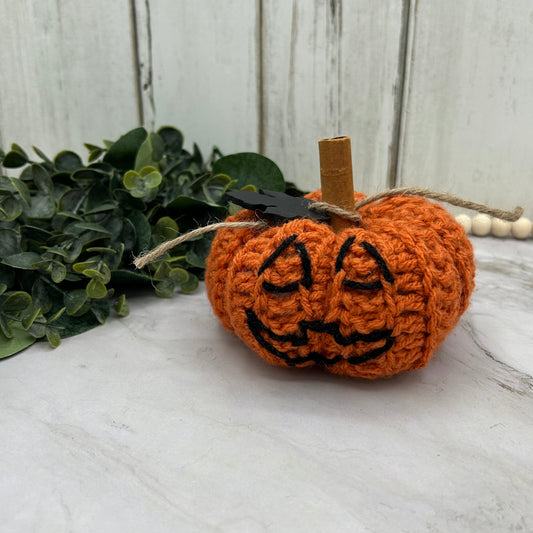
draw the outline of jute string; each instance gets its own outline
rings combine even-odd
[[[500,219],[513,222],[519,219],[522,215],[524,211],[522,207],[517,207],[512,211],[508,211],[490,207],[485,205],[465,200],[459,197],[446,193],[442,193],[428,189],[412,187],[385,190],[361,200],[355,204],[355,210],[357,210],[365,205],[377,201],[386,197],[404,195],[415,196],[419,196],[447,203],[456,206],[472,210]]]
[[[366,205],[380,200],[387,197],[404,195],[409,196],[419,196],[443,202],[456,206],[480,212],[496,218],[512,222],[518,220],[523,213],[523,208],[517,207],[512,211],[507,211],[465,200],[447,193],[443,193],[421,188],[408,187],[402,188],[385,190],[359,201],[355,205],[355,211]],[[264,221],[242,221],[240,222],[219,222],[195,229],[174,239],[165,242],[148,252],[142,254],[134,260],[135,267],[139,269],[152,262],[176,246],[203,234],[227,228],[266,228],[271,225]],[[359,213],[345,210],[328,202],[315,202],[308,208],[333,214],[357,223],[361,222],[362,218]]]
[[[141,255],[134,260],[133,264],[139,269],[154,261],[171,249],[180,244],[203,234],[227,228],[255,228],[268,227],[269,223],[262,221],[242,221],[240,222],[223,222],[215,223],[202,227],[200,227],[178,237],[164,242],[152,250]]]

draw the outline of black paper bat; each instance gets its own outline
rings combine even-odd
[[[304,197],[294,197],[280,192],[265,190],[261,190],[259,192],[245,191],[232,191],[226,193],[226,197],[233,203],[250,210],[261,211],[266,217],[270,217],[278,219],[286,219],[307,218],[323,222],[330,222],[330,217],[326,213],[309,209],[314,202]]]

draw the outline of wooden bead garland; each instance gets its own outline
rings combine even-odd
[[[490,234],[499,238],[503,238],[511,236],[520,240],[531,238],[533,226],[531,220],[526,217],[520,217],[517,221],[511,222],[488,216],[484,214],[478,214],[471,217],[463,212],[455,217],[456,221],[461,225],[467,234],[472,234],[476,236],[486,236]]]

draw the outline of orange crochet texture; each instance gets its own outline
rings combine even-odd
[[[265,229],[224,229],[217,231],[207,263],[206,282],[209,299],[222,324],[269,363],[285,367],[305,367],[318,364],[333,373],[366,378],[384,377],[425,366],[447,333],[454,327],[465,310],[474,285],[475,270],[472,246],[461,226],[441,207],[420,197],[396,196],[360,207],[363,223],[335,233],[329,225],[302,218],[273,225]],[[257,220],[256,214],[248,209],[226,219],[230,221]],[[314,200],[321,200],[321,192],[317,191],[307,196]],[[356,201],[366,196],[355,192]]]

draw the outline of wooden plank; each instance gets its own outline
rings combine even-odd
[[[265,153],[279,163],[286,177],[306,189],[319,188],[319,176],[317,139],[343,134],[352,138],[356,190],[370,193],[386,187],[395,161],[394,144],[401,70],[403,63],[401,52],[404,3],[390,0],[377,3],[371,0],[334,1],[264,0],[263,35]]]
[[[533,100],[531,96],[533,84],[533,13],[530,0],[516,0],[510,3],[497,0],[475,0],[461,4],[461,9],[451,9],[448,2],[415,2],[417,8],[412,10],[407,80],[403,114],[399,184],[423,186],[455,193],[470,199],[506,208],[523,203],[528,216],[533,216],[533,151],[530,146],[533,135]]]
[[[134,28],[135,61],[137,70],[137,89],[140,121],[148,130],[155,130],[155,107],[153,85],[152,36],[151,10],[149,0],[131,0],[132,21]]]
[[[137,0],[137,5],[145,3],[138,12],[138,24],[150,25],[142,32],[152,38],[141,54],[143,88],[142,92],[145,121],[160,126],[169,124],[180,128],[185,135],[186,145],[191,146],[193,141],[198,143],[205,155],[216,145],[225,153],[258,150],[258,60],[257,47],[258,35],[256,3],[249,0],[226,0],[222,3],[216,0],[150,0]]]
[[[12,1],[0,0],[0,35],[0,64],[2,68],[2,82],[0,86],[0,143],[6,150],[12,141],[29,149],[33,143],[51,155],[62,149],[74,149],[85,157],[84,141],[99,144],[103,138],[113,139],[138,124],[138,116],[129,5],[128,0],[80,2],[45,0],[37,2],[30,0]]]

